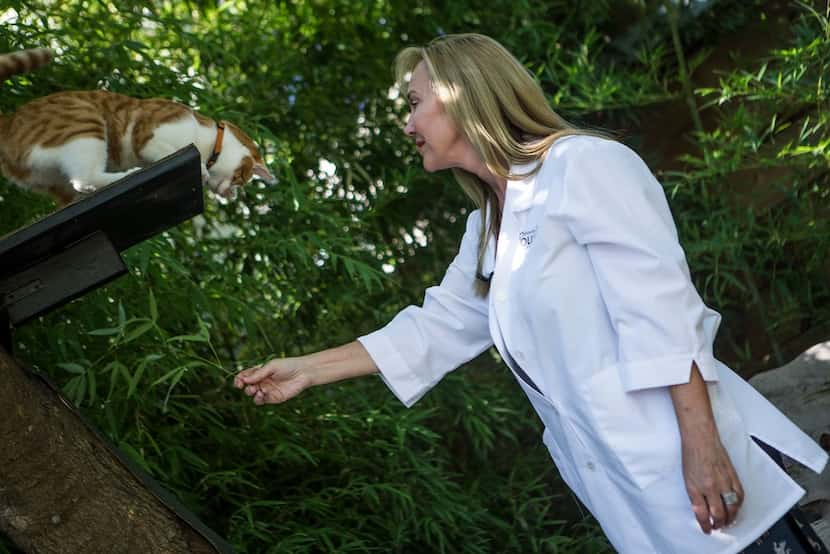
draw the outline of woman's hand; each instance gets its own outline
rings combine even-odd
[[[709,534],[712,529],[718,529],[734,522],[744,497],[744,492],[737,474],[725,449],[720,441],[717,429],[699,433],[688,432],[683,435],[682,454],[684,478],[687,492],[692,504],[692,509],[703,532]],[[733,491],[737,496],[737,503],[726,503],[722,495]]]
[[[668,387],[677,417],[681,438],[683,471],[686,488],[696,518],[703,532],[709,534],[712,529],[718,529],[734,522],[744,498],[744,491],[726,450],[721,443],[706,386],[697,366],[693,361],[689,382]]]
[[[313,384],[307,372],[304,372],[298,358],[278,358],[271,360],[265,364],[240,371],[234,378],[234,387],[244,390],[245,394],[252,397],[256,405],[282,403],[296,396]]]

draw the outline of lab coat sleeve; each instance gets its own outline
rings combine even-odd
[[[583,142],[566,156],[562,192],[549,208],[549,212],[564,219],[577,242],[586,248],[609,317],[618,338],[618,363],[623,386],[628,391],[686,383],[690,380],[692,360],[696,363],[705,381],[718,381],[717,367],[712,354],[712,344],[720,319],[719,314],[705,306],[691,280],[686,260],[663,189],[641,158],[624,144],[602,139],[590,139]]]
[[[457,256],[447,270],[440,284],[426,289],[423,306],[409,306],[402,310],[385,327],[357,339],[366,349],[380,371],[381,378],[405,406],[410,407],[449,372],[480,354],[492,345],[489,329],[487,299],[476,295],[474,289],[479,239],[480,211],[476,210],[470,214]]]

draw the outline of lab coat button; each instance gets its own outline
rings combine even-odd
[[[499,302],[503,302],[505,301],[507,297],[505,292],[502,291],[498,293],[497,292],[496,299]]]
[[[595,465],[593,462],[589,461],[586,464],[587,469],[591,471],[594,471],[595,467]]]
[[[519,361],[524,362],[525,359],[524,354],[522,351],[517,351],[516,354],[516,359]]]

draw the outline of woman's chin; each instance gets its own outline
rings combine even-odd
[[[437,164],[436,164],[431,160],[427,157],[422,157],[422,164],[423,168],[427,173],[432,173],[446,168]]]

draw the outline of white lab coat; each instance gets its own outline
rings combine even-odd
[[[384,328],[359,338],[380,370],[383,380],[406,406],[411,406],[446,374],[494,344],[512,371],[519,365],[540,389],[541,395],[517,375],[518,380],[546,427],[542,438],[565,482],[596,517],[614,547],[622,553],[738,553],[787,512],[805,492],[750,439],[751,434],[819,473],[827,462],[827,454],[733,371],[712,356],[712,346],[721,316],[704,305],[693,285],[663,189],[640,158],[623,144],[594,137],[572,136],[556,141],[536,176],[508,182],[497,250],[491,239],[484,274],[494,271],[488,298],[476,297],[474,290],[480,211],[471,212],[459,252],[439,286],[428,288],[422,307],[406,307]],[[719,433],[745,489],[745,501],[733,526],[704,535],[695,519],[684,484],[678,425],[667,386],[688,382],[694,360],[706,382]],[[513,172],[525,172],[530,166],[519,166]]]

